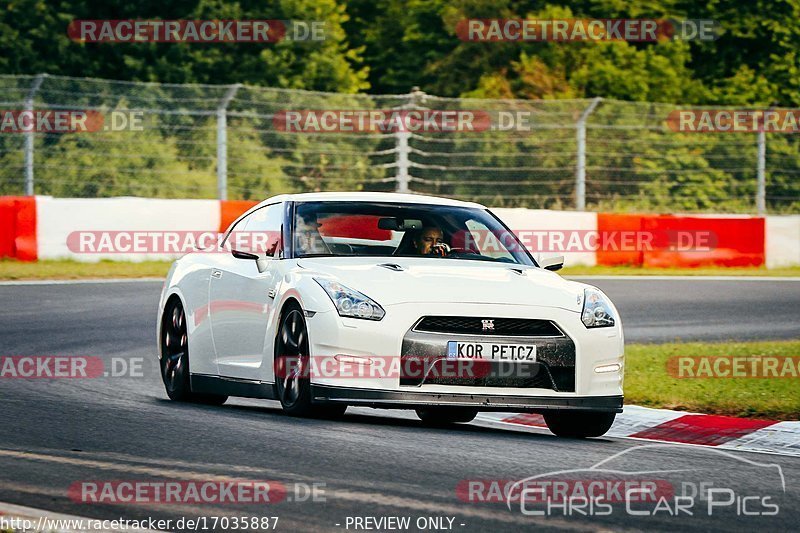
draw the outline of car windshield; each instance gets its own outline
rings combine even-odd
[[[442,258],[489,261],[533,265],[531,258],[513,234],[489,211],[477,208],[438,205],[324,201],[296,203],[293,230],[294,257],[330,256],[384,256]]]

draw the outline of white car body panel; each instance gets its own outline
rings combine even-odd
[[[191,374],[258,383],[268,388],[274,382],[273,359],[281,310],[288,301],[296,301],[305,312],[312,359],[346,355],[364,357],[401,357],[403,338],[422,316],[455,316],[544,319],[554,322],[575,344],[575,391],[563,392],[542,388],[480,387],[481,396],[529,396],[539,398],[567,398],[618,397],[621,409],[624,362],[624,341],[621,321],[615,308],[616,324],[612,327],[587,329],[580,320],[586,285],[561,278],[558,274],[532,266],[458,259],[398,257],[347,257],[277,258],[268,260],[266,270],[260,274],[254,261],[234,258],[230,253],[200,253],[185,255],[174,264],[166,280],[159,306],[159,318],[169,298],[180,298],[187,315]],[[366,201],[446,205],[486,209],[478,204],[422,196],[379,193],[315,193],[274,197],[249,210],[243,217],[262,206],[279,202],[302,201]],[[366,295],[380,304],[387,313],[381,321],[340,317],[330,297],[313,278],[333,279]],[[401,392],[410,390],[395,376],[359,378],[312,376],[312,384],[338,388]],[[455,385],[424,385],[416,388],[442,396],[477,392],[474,388]],[[597,373],[594,368],[615,363],[620,365],[617,372]],[[399,271],[379,265],[388,263],[399,265]]]

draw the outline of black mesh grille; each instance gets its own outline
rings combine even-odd
[[[551,321],[535,319],[468,317],[445,316],[429,316],[423,318],[414,329],[414,331],[440,333],[510,336],[546,337],[560,337],[564,335]],[[491,327],[484,328],[484,321],[490,321]]]

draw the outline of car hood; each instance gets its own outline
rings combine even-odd
[[[363,293],[383,306],[414,302],[423,303],[482,303],[528,305],[556,307],[578,312],[582,309],[584,285],[564,279],[557,274],[539,268],[505,263],[490,263],[483,261],[427,258],[322,257],[298,260],[298,266],[302,268],[305,275],[333,278],[344,285]]]

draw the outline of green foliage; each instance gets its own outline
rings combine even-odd
[[[179,198],[214,198],[216,194],[216,178],[212,170],[194,169],[186,162],[181,160],[174,138],[163,137],[149,130],[141,132],[120,132],[97,134],[73,134],[65,135],[50,147],[39,146],[36,168],[37,193],[56,196],[92,197],[103,196],[133,196]],[[132,144],[136,150],[129,149]]]
[[[406,94],[416,85],[427,93],[448,97],[556,100],[602,97],[607,100],[593,116],[588,133],[587,191],[592,208],[705,211],[714,210],[752,211],[755,176],[755,136],[687,138],[661,130],[665,108],[635,109],[648,122],[639,130],[615,102],[658,102],[691,106],[800,106],[800,0],[179,0],[171,3],[148,0],[8,0],[0,5],[0,74],[39,74],[181,84],[242,84],[228,128],[229,190],[233,198],[258,198],[285,191],[358,189],[391,190],[390,172],[376,165],[393,161],[380,155],[393,146],[393,139],[291,136],[270,131],[269,115],[279,109],[393,107],[398,101],[366,101],[357,93]],[[215,106],[226,90],[197,86],[149,86],[143,91],[105,84],[86,92],[82,79],[44,86],[38,100],[115,109],[168,107],[180,112],[206,105],[201,115],[175,112],[143,132],[88,135],[36,136],[37,193],[90,196],[120,194],[207,197],[216,195]],[[414,168],[414,191],[462,196],[497,205],[559,208],[573,205],[574,123],[585,103],[558,111],[562,126],[513,138],[499,133],[483,134],[482,143],[464,135],[446,149],[434,141],[416,139],[414,147],[429,154],[414,159],[430,166]],[[66,27],[73,19],[287,19],[325,22],[325,40],[306,42],[281,41],[273,44],[78,43],[67,38]],[[715,41],[607,42],[466,42],[459,39],[455,27],[466,18],[605,18],[714,19],[721,29]],[[799,212],[800,142],[790,136],[768,135],[767,194],[771,210]],[[22,190],[22,136],[0,135],[0,193],[16,194]],[[340,97],[308,93],[262,96],[246,86],[336,92]],[[17,88],[4,81],[2,100],[20,103],[31,80],[22,79]],[[492,168],[495,187],[487,187],[483,168]],[[632,128],[626,131],[602,129],[614,125]]]
[[[109,0],[99,1],[65,0],[50,2],[39,0],[11,0],[0,5],[0,73],[26,74],[45,73],[75,76],[172,83],[207,83],[220,84],[243,83],[352,93],[367,89],[367,70],[362,64],[360,51],[349,44],[343,26],[348,19],[344,4],[335,0],[243,0],[232,2],[217,0],[199,0],[171,2],[155,2],[148,0]],[[325,40],[293,42],[283,40],[273,44],[241,43],[202,44],[192,43],[78,43],[68,39],[66,28],[73,19],[251,19],[323,21],[325,25]]]
[[[633,2],[618,0],[551,0],[547,1],[491,0],[251,0],[188,0],[166,3],[147,0],[64,1],[10,0],[0,7],[0,73],[24,74],[41,73],[175,83],[233,83],[342,92],[406,93],[415,85],[430,93],[446,96],[474,95],[511,95],[519,97],[602,97],[626,100],[697,103],[800,105],[800,24],[800,3],[796,0],[653,0]],[[516,18],[635,18],[714,19],[721,25],[720,37],[714,42],[667,41],[656,43],[596,42],[546,43],[477,43],[460,41],[454,32],[458,22],[469,17]],[[284,41],[267,45],[243,43],[203,44],[145,43],[117,44],[72,42],[65,31],[72,19],[125,19],[284,19],[325,21],[326,40],[309,42]]]

